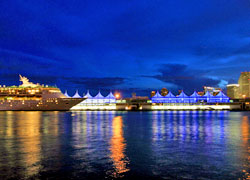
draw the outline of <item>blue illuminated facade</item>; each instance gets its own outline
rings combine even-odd
[[[202,96],[198,95],[196,91],[191,95],[190,96],[186,95],[183,91],[177,96],[173,95],[170,91],[166,96],[159,95],[161,94],[157,91],[157,93],[151,99],[153,104],[154,103],[197,103],[201,102],[214,103],[224,103],[229,102],[229,97],[228,97],[222,92],[220,92],[215,96],[214,97],[211,93],[207,92]]]

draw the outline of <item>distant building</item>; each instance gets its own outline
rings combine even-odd
[[[197,92],[198,95],[203,96],[205,94],[204,91],[201,91]]]
[[[126,101],[137,101],[140,100],[138,101],[143,100],[149,100],[149,97],[147,96],[136,96],[136,93],[132,93],[132,97],[124,98]]]
[[[227,96],[233,99],[238,99],[239,97],[239,84],[228,84],[227,87]]]
[[[204,93],[207,93],[208,92],[215,96],[216,95],[220,92],[222,91],[222,89],[217,87],[213,87],[206,86],[202,87],[204,88]]]
[[[165,96],[169,93],[168,92],[167,88],[162,88],[161,91],[161,95],[163,96]]]
[[[155,96],[156,92],[155,91],[151,91],[151,96],[150,94],[151,97]]]
[[[241,72],[241,73],[240,77],[238,81],[239,87],[239,98],[250,98],[250,72]]]

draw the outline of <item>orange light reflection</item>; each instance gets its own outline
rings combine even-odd
[[[124,153],[126,146],[126,144],[123,135],[123,121],[121,116],[119,116],[114,118],[113,117],[112,127],[113,131],[113,135],[110,141],[110,146],[111,144],[110,151],[111,151],[110,158],[112,159],[115,170],[112,174],[112,176],[116,178],[119,177],[123,177],[123,173],[128,172],[129,170],[129,168],[127,168],[127,164],[129,163],[128,159],[125,155]]]
[[[244,174],[244,178],[242,179],[250,179],[249,167],[250,159],[250,155],[249,157],[250,151],[250,147],[248,146],[249,132],[249,123],[248,116],[244,116],[242,120],[242,126],[241,124],[242,132],[242,136],[243,144],[247,149],[248,155],[247,159],[247,163],[244,164],[244,169],[242,171]]]

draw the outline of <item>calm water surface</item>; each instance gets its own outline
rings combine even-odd
[[[0,112],[0,179],[118,179],[122,178],[127,179],[133,178],[142,179],[245,179],[250,178],[250,112],[206,111],[164,111],[142,112],[112,112],[104,111],[102,112]]]

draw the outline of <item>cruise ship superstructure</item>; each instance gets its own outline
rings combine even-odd
[[[68,98],[61,92],[59,88],[50,86],[45,86],[38,84],[31,83],[28,78],[19,75],[22,83],[20,86],[0,86],[0,110],[39,110],[43,111],[52,110],[68,110],[72,107],[81,102],[87,98]]]

